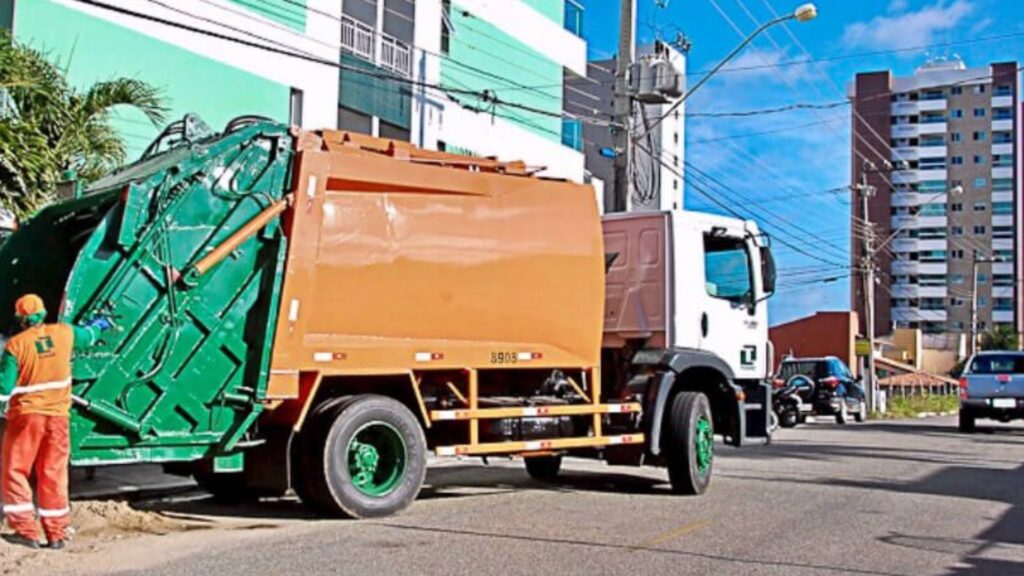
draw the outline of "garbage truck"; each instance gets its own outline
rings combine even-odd
[[[555,481],[564,456],[598,457],[613,464],[665,466],[672,489],[681,494],[703,494],[712,478],[716,435],[732,446],[767,435],[769,358],[765,299],[773,292],[775,275],[768,237],[752,222],[684,211],[600,215],[592,186],[541,177],[525,163],[456,155],[341,131],[303,131],[260,118],[240,117],[217,134],[191,115],[169,126],[137,162],[106,176],[72,199],[51,205],[23,224],[0,249],[0,326],[14,328],[13,302],[22,293],[39,293],[52,309],[50,321],[79,322],[102,315],[116,326],[74,360],[71,463],[78,466],[159,462],[224,498],[295,493],[306,503],[330,515],[364,518],[395,514],[414,501],[424,481],[428,457],[522,457],[528,474],[540,481]]]

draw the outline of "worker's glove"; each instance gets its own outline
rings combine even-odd
[[[95,328],[101,331],[106,331],[111,329],[114,327],[112,322],[108,318],[104,316],[96,316],[86,324],[86,328]]]

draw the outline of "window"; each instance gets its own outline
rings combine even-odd
[[[955,249],[950,252],[952,259],[962,260],[964,257],[964,251],[961,249]],[[962,228],[961,230],[961,236],[962,234]]]
[[[974,189],[984,189],[987,185],[987,179],[983,177],[978,177],[973,180],[972,183]]]
[[[939,170],[946,169],[946,158],[922,158],[919,162],[919,169],[924,170]]]
[[[993,132],[993,144],[1002,144],[1013,143],[1012,133],[1008,132]]]
[[[920,309],[925,310],[945,310],[945,298],[922,298],[920,302]]]
[[[961,274],[953,274],[949,276],[950,284],[964,284],[964,276]]]
[[[983,212],[987,210],[987,204],[984,202],[975,202],[973,209],[974,212]]]
[[[928,204],[921,206],[918,212],[918,215],[923,216],[942,216],[946,215],[946,204],[932,203],[934,204]]]
[[[944,136],[940,135],[925,135],[921,137],[919,144],[922,147],[939,147],[945,145],[945,140]]]
[[[923,263],[941,263],[946,261],[947,255],[946,251],[938,250],[933,250],[929,251],[921,251],[919,261]]]
[[[962,298],[957,298],[955,297],[950,299],[950,306],[953,307],[957,308],[962,307],[965,305],[965,300]]]
[[[994,274],[993,277],[993,283],[992,283],[994,287],[1013,287],[1013,274]]]
[[[1013,90],[1012,85],[1006,84],[1002,84],[1004,85],[999,85],[994,88],[993,93],[993,97],[1006,96],[1012,96]]]
[[[939,89],[923,90],[920,95],[920,100],[924,101],[929,100],[942,100],[945,96],[943,90]]]
[[[946,238],[946,228],[920,228],[918,231],[918,238],[923,239],[942,239]]]
[[[289,123],[293,126],[302,126],[303,120],[303,107],[304,95],[302,89],[291,88],[290,93],[289,108]]]
[[[953,212],[962,212],[963,210],[963,204],[958,202],[959,203],[952,203],[950,206],[950,211]]]
[[[953,86],[950,91],[951,95],[961,95],[962,93],[962,87],[960,86]]]
[[[955,331],[963,331],[964,327],[964,322],[962,321],[954,321],[950,323],[950,325],[951,329]]]
[[[1013,191],[1013,178],[996,178],[992,180],[992,191]]]
[[[950,134],[950,138],[951,142],[957,143],[962,141],[962,134],[958,132],[954,132]]]
[[[1012,108],[994,108],[993,111],[993,120],[1008,120],[1013,118],[1013,112]]]
[[[925,287],[945,286],[947,282],[946,274],[923,274],[919,276],[919,285]]]
[[[974,235],[984,235],[986,232],[986,226],[982,225],[977,225],[979,226],[974,226],[973,231]]]
[[[983,165],[987,162],[985,156],[981,155],[974,155],[973,160],[975,165]]]
[[[950,235],[955,237],[956,236],[963,236],[964,231],[962,226],[954,226],[950,228]]]
[[[985,131],[977,131],[973,133],[973,137],[974,141],[983,141],[987,139],[987,132]]]
[[[986,307],[988,304],[988,298],[986,297],[979,297],[977,298],[978,306],[981,307]]]
[[[995,215],[1013,215],[1013,203],[1006,201],[1001,201],[999,202],[992,202],[992,213]]]
[[[1012,226],[993,226],[992,235],[993,239],[1012,239],[1014,236],[1014,230]]]
[[[1014,167],[1014,159],[1012,154],[998,154],[993,156],[993,167]]]
[[[950,158],[950,164],[953,165],[963,165],[965,159],[961,156],[954,156]]]
[[[974,85],[973,90],[974,94],[981,94],[985,93],[987,89],[985,85]]]
[[[986,115],[986,109],[984,108],[975,108],[973,111],[973,115],[975,118],[979,118],[987,116]]]
[[[1013,298],[993,298],[993,310],[998,311],[1013,311]]]
[[[738,303],[746,301],[752,297],[751,264],[744,239],[706,234],[704,238],[706,290],[710,296]]]
[[[956,119],[963,117],[963,109],[951,109],[950,112],[950,117]],[[954,133],[955,136],[959,137],[959,133]],[[954,139],[954,141],[959,141],[959,139]]]
[[[917,191],[921,192],[936,193],[945,192],[947,189],[947,184],[945,180],[926,180],[918,183]]]

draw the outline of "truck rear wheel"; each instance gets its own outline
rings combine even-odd
[[[556,480],[559,474],[562,459],[562,455],[552,455],[550,456],[536,456],[524,458],[525,466],[527,472],[530,477],[536,480],[544,482],[552,482]]]
[[[976,430],[976,422],[975,417],[971,414],[967,413],[961,408],[958,417],[958,430],[962,433],[974,433]]]
[[[300,458],[302,479],[296,488],[304,501],[327,513],[352,518],[364,518],[388,516],[402,511],[416,499],[424,481],[426,469],[426,442],[419,421],[405,406],[393,399],[381,396],[367,395],[349,399],[320,414],[316,422],[311,423],[309,441],[305,443],[306,458]]]
[[[680,392],[673,398],[662,436],[663,440],[662,451],[666,458],[670,481],[673,489],[677,494],[696,495],[703,494],[709,486],[713,470],[714,436],[712,416],[708,399],[702,392]]]

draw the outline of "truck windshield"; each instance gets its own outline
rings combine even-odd
[[[971,364],[970,373],[977,374],[1020,374],[1024,373],[1024,355],[1006,354],[1001,354],[997,355],[985,355],[976,357]]]

